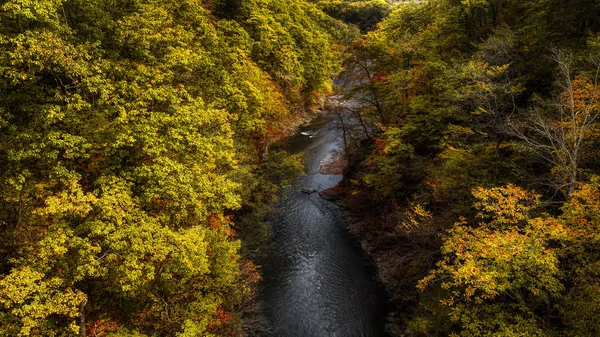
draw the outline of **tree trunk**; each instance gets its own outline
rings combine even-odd
[[[265,135],[263,141],[263,148],[260,155],[260,160],[261,162],[265,162],[268,161],[268,157],[269,153],[268,153],[270,145],[270,140],[268,136],[269,135]]]
[[[85,311],[85,307],[88,301],[84,301],[80,304],[79,309],[79,337],[86,337],[86,326]]]

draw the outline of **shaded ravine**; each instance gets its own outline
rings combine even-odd
[[[274,248],[264,266],[264,296],[273,326],[273,337],[318,337],[337,336],[342,337],[365,336],[377,336],[377,298],[374,284],[368,271],[366,259],[348,232],[338,205],[320,198],[318,192],[334,186],[342,179],[342,175],[319,174],[320,164],[343,149],[342,135],[335,121],[324,112],[309,124],[302,127],[296,135],[291,137],[285,149],[292,153],[304,153],[304,164],[308,175],[298,178],[298,186],[284,191],[271,220],[274,234]],[[305,193],[315,189],[316,193]]]

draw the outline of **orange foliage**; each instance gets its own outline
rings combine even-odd
[[[387,74],[384,72],[376,72],[369,80],[369,81],[374,82],[383,82],[387,81]]]
[[[223,225],[223,216],[220,214],[212,214],[208,219],[209,227],[210,229],[215,230],[221,228]]]
[[[221,307],[219,307],[216,312],[212,322],[208,325],[208,330],[213,330],[218,327],[226,324],[231,320],[232,316],[232,314],[226,311]]]
[[[596,86],[585,76],[579,75],[571,82],[572,90],[566,90],[561,93],[560,98],[562,104],[572,108],[577,116],[586,111],[594,110],[598,110],[600,107],[598,100],[600,97],[600,92]]]
[[[234,217],[233,215],[225,215],[216,213],[210,216],[209,216],[208,220],[209,228],[216,231],[218,230],[220,233],[233,239],[237,234],[235,230],[231,226],[232,221]]]
[[[107,334],[118,330],[119,324],[113,321],[109,318],[104,318],[102,319],[98,319],[91,322],[87,325],[86,330],[86,336],[91,337],[103,337],[109,335]]]

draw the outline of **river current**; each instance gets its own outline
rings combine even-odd
[[[334,186],[342,179],[342,175],[319,173],[321,165],[343,149],[342,133],[334,119],[324,112],[310,123],[302,127],[295,136],[291,137],[285,149],[292,153],[304,153],[305,176],[299,177],[296,186],[283,191],[271,221],[274,234],[274,248],[264,266],[264,296],[274,331],[272,337],[369,337],[378,335],[377,300],[375,285],[367,266],[367,261],[355,241],[348,232],[339,207],[334,203],[321,198],[317,192]]]

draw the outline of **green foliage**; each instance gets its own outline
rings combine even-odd
[[[272,210],[272,206],[276,200],[276,194],[279,189],[290,186],[296,177],[302,174],[304,169],[300,158],[290,155],[283,151],[271,151],[269,155],[269,160],[264,162],[247,172],[238,172],[241,183],[245,188],[241,193],[244,201],[244,206],[236,212],[236,224],[235,228],[243,239],[242,244],[242,254],[259,258],[263,257],[271,245],[270,225],[265,220]]]
[[[429,172],[429,184],[432,189],[432,196],[437,200],[454,205],[445,211],[455,217],[469,212],[472,201],[471,190],[478,186],[489,186],[500,182],[509,183],[516,170],[515,164],[501,156],[495,147],[484,145],[455,148],[451,146],[438,155]],[[453,132],[462,134],[467,131],[471,137],[472,130],[456,130],[457,126],[450,126]]]
[[[147,335],[142,334],[137,331],[133,331],[126,329],[120,329],[115,332],[110,333],[106,336],[111,337],[147,337]]]
[[[559,305],[559,310],[565,323],[570,330],[566,335],[575,336],[592,336],[598,334],[600,328],[597,323],[599,316],[598,308],[600,268],[600,251],[597,246],[600,239],[600,180],[599,176],[593,176],[589,183],[582,184],[574,191],[572,199],[562,207],[563,217],[568,226],[571,236],[569,244],[563,248],[563,258],[569,264],[563,264],[563,268],[568,276],[568,280],[573,284],[568,294]]]
[[[217,20],[203,2],[195,0],[84,1],[76,0],[14,1],[3,1],[0,13],[0,292],[0,336],[67,336],[91,327],[116,336],[210,336],[240,333],[240,311],[233,312],[255,287],[254,272],[245,271],[233,227],[248,225],[242,221],[234,225],[229,214],[239,209],[268,208],[278,187],[289,183],[298,170],[298,163],[282,153],[273,153],[269,161],[259,162],[270,143],[279,137],[272,130],[288,127],[300,118],[291,112],[308,105],[329,89],[330,77],[337,67],[331,21],[313,5],[303,2],[241,2],[245,10],[231,14],[230,20]]]
[[[378,199],[377,217],[366,216],[354,226],[379,267],[379,273],[395,306],[386,329],[394,335],[498,335],[574,335],[591,336],[597,334],[596,318],[598,281],[596,235],[597,180],[580,185],[599,173],[597,85],[598,55],[597,45],[598,19],[592,18],[598,10],[598,1],[584,1],[578,6],[558,1],[477,0],[473,1],[432,0],[397,4],[375,30],[367,33],[351,45],[345,60],[345,97],[362,124],[370,126],[375,146],[363,149],[361,171],[353,176],[354,196]],[[368,132],[363,143],[371,144]],[[527,192],[518,185],[539,193]],[[423,292],[416,294],[417,283]]]
[[[401,131],[397,128],[390,128],[384,133],[385,140],[379,142],[378,147],[378,153],[373,156],[369,163],[373,168],[373,172],[366,175],[364,178],[366,184],[376,189],[384,197],[389,197],[403,189],[408,179],[406,176],[406,171],[413,156],[414,149],[409,145],[404,144],[400,138]]]
[[[331,74],[337,70],[335,61],[338,53],[332,48],[332,41],[329,29],[334,29],[337,25],[328,17],[311,4],[297,0],[285,2],[266,0],[242,2],[245,9],[245,15],[239,19],[254,41],[251,53],[252,58],[275,79],[289,98],[298,100],[317,91],[327,91],[330,87],[328,81]]]
[[[319,8],[332,17],[343,21],[344,22],[357,25],[363,33],[375,29],[376,25],[384,18],[386,17],[390,10],[390,4],[384,0],[369,0],[365,1],[359,0],[348,1],[344,0],[319,0],[317,3]]]

